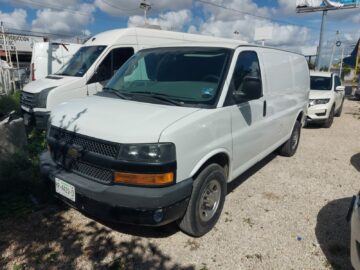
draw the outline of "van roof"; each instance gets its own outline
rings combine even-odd
[[[169,31],[155,29],[141,28],[131,27],[133,28],[127,28],[115,29],[103,32],[96,35],[90,38],[84,45],[107,45],[109,46],[122,43],[123,44],[135,44],[138,36],[144,37],[155,38],[155,37],[162,38],[166,38],[170,40],[180,40],[184,42],[197,42],[201,43],[205,42],[212,43],[219,43],[219,46],[221,43],[232,44],[238,46],[241,44],[247,44],[246,41],[223,38],[221,38],[210,36]],[[128,37],[125,42],[124,37]]]

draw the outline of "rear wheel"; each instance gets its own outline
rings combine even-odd
[[[301,123],[298,121],[296,121],[291,135],[288,141],[280,147],[279,151],[281,155],[288,157],[290,157],[294,155],[295,154],[298,147],[299,142],[301,133]]]
[[[323,126],[326,128],[330,128],[332,126],[334,118],[334,105],[331,110],[328,118],[324,124]]]
[[[199,237],[210,231],[216,224],[220,216],[224,203],[227,192],[226,174],[223,168],[217,164],[212,164],[207,167],[198,175],[194,181],[193,190],[186,213],[178,225],[182,231],[192,236]]]

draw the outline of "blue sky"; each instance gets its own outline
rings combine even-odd
[[[296,14],[295,9],[295,0],[197,0],[154,0],[150,3],[154,6],[149,13],[149,22],[153,24],[159,24],[163,29],[196,33],[233,38],[254,42],[255,29],[270,25],[273,29],[273,39],[266,42],[270,45],[288,48],[295,50],[315,50],[318,40],[321,18],[321,12],[309,14]],[[23,29],[28,31],[63,34],[56,38],[68,38],[72,36],[91,35],[110,29],[131,26],[138,26],[143,24],[143,11],[139,9],[140,0],[64,0],[60,1],[48,0],[0,0],[0,20],[4,22],[6,28],[13,29]],[[338,38],[349,44],[353,44],[360,36],[360,9],[329,12],[325,35],[325,46],[329,52],[336,37],[336,30],[340,32]],[[272,18],[275,20],[265,20],[255,16]],[[237,11],[247,12],[256,16],[242,14]],[[217,7],[222,6],[227,9]]]

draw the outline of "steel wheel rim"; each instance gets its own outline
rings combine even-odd
[[[213,218],[215,214],[216,213],[220,203],[221,193],[221,187],[218,181],[214,179],[209,182],[206,186],[200,198],[199,209],[200,217],[201,221],[206,222]]]

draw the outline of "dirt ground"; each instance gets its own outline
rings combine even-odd
[[[247,172],[229,185],[229,192],[221,218],[213,231],[201,238],[195,239],[181,233],[174,224],[161,228],[149,228],[119,225],[105,225],[95,221],[74,210],[58,206],[50,206],[25,218],[9,220],[0,222],[0,269],[197,269],[201,270],[214,269],[351,269],[349,254],[349,227],[345,219],[352,195],[360,191],[360,103],[355,101],[345,101],[342,118],[336,118],[332,128],[326,129],[316,126],[303,129],[301,141],[297,154],[291,158],[284,158],[273,154]]]

